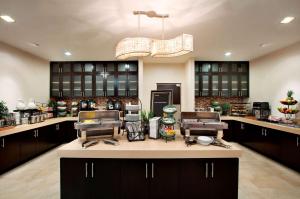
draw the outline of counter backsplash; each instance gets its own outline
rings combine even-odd
[[[217,101],[221,104],[226,102],[227,103],[236,103],[247,102],[248,100],[247,98],[231,97],[228,98],[228,97],[196,97],[195,100],[195,107],[198,108],[202,108],[206,109],[211,106],[211,102],[213,101]]]

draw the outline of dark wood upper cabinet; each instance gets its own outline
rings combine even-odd
[[[51,62],[50,65],[51,69],[50,82],[50,96],[55,98],[72,97],[102,97],[106,96],[117,97],[138,97],[138,63],[134,61],[119,62],[115,61],[108,62],[98,61],[82,61],[80,62]]]
[[[211,97],[209,96],[217,97],[215,96],[224,97],[249,97],[249,62],[235,62],[203,61],[195,61],[195,96],[198,97],[202,96],[206,96]]]

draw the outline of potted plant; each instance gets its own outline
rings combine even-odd
[[[222,111],[222,115],[228,115],[229,113],[230,108],[230,104],[225,102],[226,103],[221,104]]]
[[[144,133],[146,134],[149,133],[149,119],[151,119],[154,115],[154,113],[150,111],[149,112],[147,111],[142,111],[141,114],[141,119]]]
[[[3,127],[4,125],[5,119],[4,121],[5,116],[9,115],[8,114],[8,109],[5,102],[4,101],[0,101],[0,127]]]

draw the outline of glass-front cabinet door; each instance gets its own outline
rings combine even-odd
[[[221,85],[220,96],[224,97],[228,97],[230,96],[229,87],[229,75],[227,74],[222,74],[221,77]]]
[[[137,74],[129,74],[128,77],[128,96],[130,97],[134,97],[138,96],[138,78]]]
[[[230,95],[234,97],[238,96],[239,94],[239,84],[238,75],[234,74],[232,75],[231,76],[231,93]]]
[[[84,75],[84,94],[82,94],[86,97],[92,97],[93,95],[93,76],[91,75]]]
[[[118,96],[126,96],[127,94],[127,75],[125,74],[119,74],[118,77],[118,82],[117,86],[118,90]]]
[[[200,87],[200,96],[209,96],[210,94],[209,89],[209,85],[210,79],[209,75],[207,75],[203,74],[205,75],[200,75],[201,86]]]
[[[212,75],[212,96],[219,96],[220,92],[218,91],[220,91],[219,86],[219,75]]]
[[[115,86],[114,75],[110,74],[107,74],[106,77],[106,96],[115,96],[115,88],[114,90]]]
[[[196,70],[195,69],[196,74],[195,75],[195,95],[196,97],[200,96],[199,90],[200,86],[199,79],[199,73],[198,75]]]
[[[73,75],[73,96],[76,97],[81,97],[83,96],[82,85],[82,76],[80,75]]]
[[[58,73],[56,74],[52,74],[51,85],[51,96],[54,97],[60,97],[61,94],[60,91],[61,93],[60,88],[60,74]]]
[[[239,96],[244,97],[245,97],[249,96],[248,91],[248,83],[249,85],[248,80],[248,75],[240,75],[240,92]]]
[[[62,77],[62,96],[65,97],[70,97],[72,96],[71,89],[71,75],[65,74],[63,74]]]

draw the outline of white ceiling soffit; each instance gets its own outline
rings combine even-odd
[[[0,13],[12,16],[17,22],[8,24],[0,20],[0,41],[24,50],[48,60],[114,60],[115,48],[118,41],[125,37],[137,36],[137,17],[132,14],[132,10],[154,10],[160,13],[168,13],[171,17],[165,21],[166,38],[170,38],[183,33],[194,35],[194,53],[175,59],[180,62],[192,57],[198,60],[250,60],[294,43],[300,40],[300,0],[165,0],[60,0],[0,0]],[[141,35],[153,38],[161,38],[161,20],[150,18],[141,16]],[[289,24],[280,24],[281,19],[286,16],[294,16],[295,20]],[[148,58],[144,60],[151,62],[162,60],[168,61],[171,59],[163,59]],[[70,51],[73,55],[68,57],[64,56],[64,51]],[[228,51],[232,52],[231,57],[224,57],[224,53]],[[29,42],[38,43],[39,47],[28,44]],[[271,43],[265,47],[259,47],[263,43]]]

